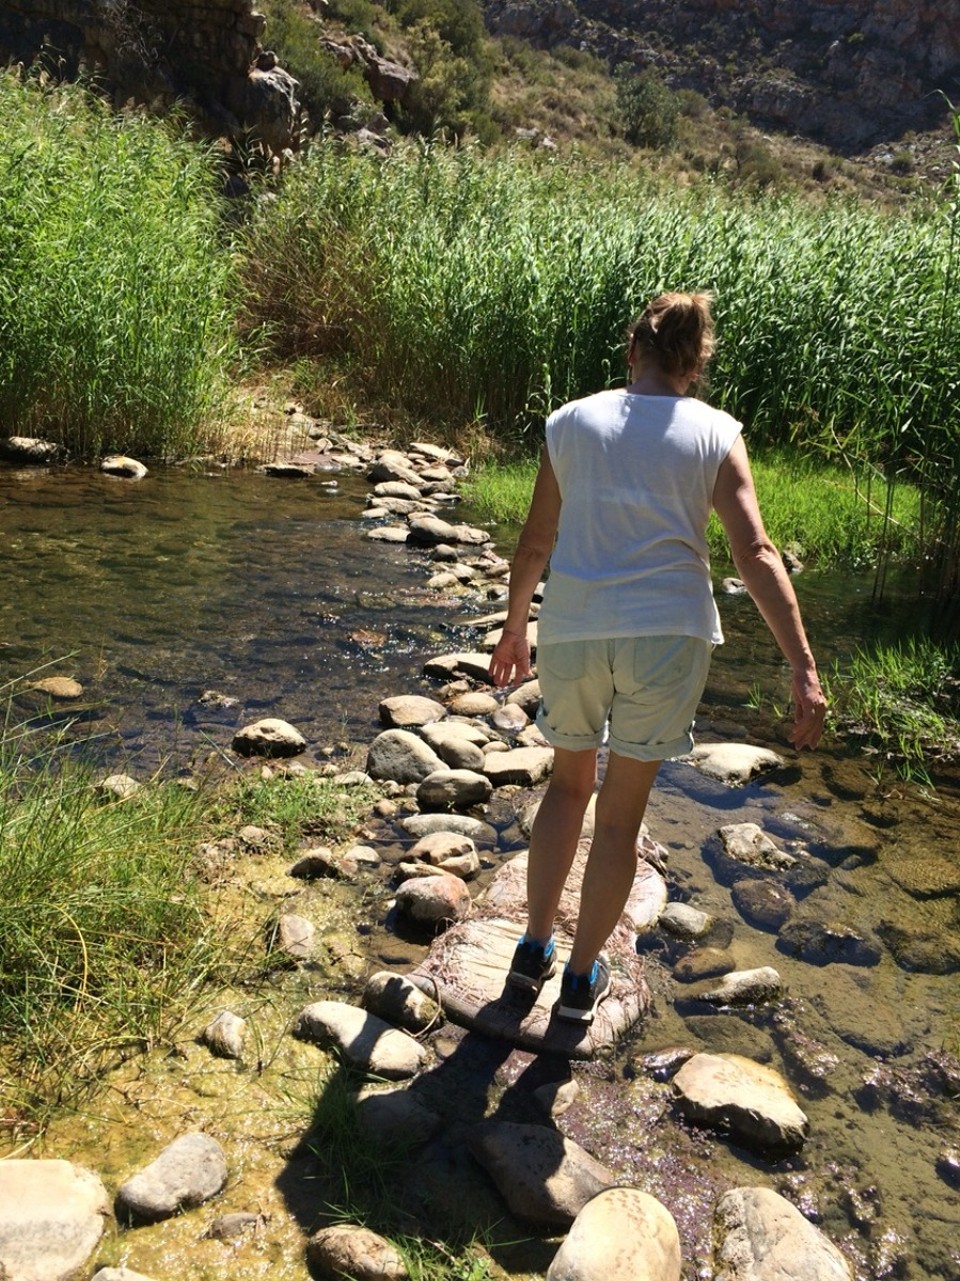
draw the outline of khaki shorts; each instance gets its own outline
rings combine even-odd
[[[697,637],[653,635],[636,638],[604,639],[547,643],[537,647],[537,667],[542,699],[537,718],[538,727],[551,745],[573,751],[588,750],[601,745],[609,721],[609,747],[620,755],[644,761],[662,760],[686,754],[693,748],[692,728],[695,712],[707,680],[713,645]]]

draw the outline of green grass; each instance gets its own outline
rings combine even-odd
[[[210,445],[220,415],[227,368],[235,350],[233,334],[232,261],[222,237],[213,152],[185,139],[174,125],[131,114],[116,117],[78,86],[52,87],[0,73],[0,262],[0,420],[6,433],[51,438],[82,459],[119,451],[150,457],[184,455]]]
[[[868,469],[855,470],[802,457],[790,451],[772,451],[753,457],[752,464],[759,499],[768,531],[774,543],[822,566],[864,567],[891,553],[904,555],[916,550],[920,508],[918,492],[906,484],[891,486],[888,505],[888,488],[883,478]],[[482,518],[515,527],[524,521],[538,465],[533,459],[488,463],[463,484],[464,494]],[[719,563],[729,559],[729,550],[720,523],[713,516],[708,531],[711,554]]]

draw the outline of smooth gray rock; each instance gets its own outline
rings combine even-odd
[[[424,674],[428,677],[444,680],[448,680],[455,676],[464,676],[492,684],[489,675],[489,666],[490,658],[488,654],[475,652],[458,652],[458,653],[436,656],[425,663]]]
[[[448,810],[465,808],[486,802],[492,793],[492,784],[488,776],[470,770],[442,768],[428,775],[418,786],[416,795],[418,803],[424,810]]]
[[[784,871],[792,867],[797,861],[794,856],[780,849],[770,837],[755,823],[728,824],[720,828],[720,835],[727,855],[745,866],[768,871]]]
[[[229,1011],[223,1010],[205,1028],[200,1039],[218,1056],[237,1060],[242,1057],[246,1023],[244,1019]]]
[[[434,1136],[443,1124],[442,1118],[423,1104],[405,1088],[386,1089],[373,1085],[362,1087],[358,1093],[355,1105],[357,1117],[367,1135],[381,1145],[420,1146]]]
[[[546,1281],[679,1281],[681,1274],[681,1249],[677,1225],[669,1211],[654,1197],[633,1188],[617,1187],[599,1193],[580,1211],[547,1271]]]
[[[451,745],[466,743],[481,748],[494,737],[490,728],[473,720],[460,720],[448,719],[441,722],[425,725],[419,731],[420,735],[438,754],[443,755]]]
[[[265,718],[240,729],[234,736],[232,746],[239,755],[248,756],[257,755],[271,758],[295,756],[303,752],[307,745],[306,739],[296,728],[281,719],[275,718]]]
[[[737,1055],[698,1054],[686,1062],[673,1079],[675,1098],[680,1111],[690,1120],[732,1134],[735,1139],[762,1151],[783,1152],[800,1150],[805,1140],[809,1123],[780,1074],[768,1067]]]
[[[483,691],[470,691],[459,695],[450,702],[448,710],[450,714],[470,717],[481,716],[488,716],[495,712],[499,706],[497,699],[491,694]]]
[[[405,1281],[408,1275],[403,1259],[390,1243],[368,1228],[343,1224],[320,1229],[307,1242],[306,1255],[312,1274],[321,1281],[342,1281],[345,1277],[355,1281]]]
[[[767,966],[750,970],[732,971],[722,976],[719,982],[706,990],[695,994],[696,998],[714,1005],[742,1007],[769,1003],[782,997],[784,990],[781,977],[775,968]]]
[[[702,937],[709,932],[713,925],[714,917],[688,904],[678,903],[669,903],[660,915],[658,924],[669,933],[681,939],[694,940]]]
[[[445,706],[435,700],[419,695],[406,694],[392,697],[382,700],[379,706],[379,716],[382,724],[390,728],[412,729],[444,718],[446,714]]]
[[[720,1197],[715,1208],[715,1240],[714,1281],[853,1281],[853,1270],[838,1248],[788,1201],[771,1189],[763,1187],[742,1187],[731,1190]]]
[[[313,952],[316,929],[312,922],[294,913],[283,913],[278,919],[269,936],[269,948],[296,963],[310,958]]]
[[[341,1002],[326,1000],[310,1004],[302,1010],[294,1027],[294,1035],[300,1039],[310,1041],[324,1048],[336,1048],[353,1064],[385,1079],[403,1079],[416,1075],[426,1060],[426,1050],[408,1034],[395,1028],[379,1017],[361,1009]]]
[[[704,773],[729,785],[742,785],[761,773],[784,765],[783,759],[773,751],[741,743],[702,744],[694,748],[693,752],[682,759],[698,768]]]
[[[401,729],[390,729],[379,734],[369,746],[365,771],[374,779],[388,779],[401,783],[419,783],[430,774],[444,767],[442,761],[424,739],[410,731]]]
[[[117,1193],[117,1217],[121,1222],[146,1223],[156,1222],[204,1203],[220,1192],[226,1183],[228,1175],[226,1160],[220,1144],[210,1136],[199,1132],[182,1135],[168,1145],[152,1163],[123,1183]]]
[[[467,770],[477,773],[483,771],[485,762],[485,750],[491,745],[487,743],[481,747],[463,737],[449,737],[437,746],[436,750],[448,767],[455,770]]]
[[[591,1198],[615,1182],[614,1175],[581,1147],[555,1129],[542,1126],[486,1120],[471,1130],[469,1145],[471,1152],[490,1175],[511,1211],[523,1220],[547,1228],[567,1228]]]
[[[0,1162],[0,1276],[17,1281],[67,1281],[82,1270],[99,1243],[110,1207],[106,1190],[97,1175],[66,1160],[52,1159],[7,1159]]]
[[[442,830],[426,835],[418,840],[407,852],[407,858],[438,866],[445,860],[476,854],[476,845],[471,837],[451,831]]]
[[[411,815],[403,820],[401,826],[409,835],[419,838],[438,831],[457,832],[469,837],[478,845],[496,845],[499,838],[496,829],[488,823],[469,815],[434,813]]]
[[[396,896],[397,910],[410,919],[422,925],[440,927],[466,918],[472,908],[472,899],[468,888],[460,878],[448,873],[408,879],[399,888]]]
[[[485,758],[484,769],[494,787],[512,784],[527,787],[535,786],[546,780],[552,771],[554,753],[551,747],[520,747],[504,753],[489,754]]]
[[[536,716],[541,700],[540,684],[537,678],[524,683],[508,695],[505,701],[507,705],[517,704],[531,719]]]
[[[405,976],[387,971],[381,971],[368,978],[362,998],[364,1008],[391,1024],[397,1025],[413,1033],[422,1033],[432,1027],[439,1026],[443,1021],[442,1009],[437,1001],[432,999]]]

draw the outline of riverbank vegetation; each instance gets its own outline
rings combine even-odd
[[[29,691],[25,681],[0,690],[7,708],[0,741],[0,1094],[5,1102],[0,1125],[8,1133],[29,1137],[54,1109],[77,1106],[96,1085],[103,1072],[131,1055],[168,1042],[196,1008],[199,995],[264,974],[269,965],[264,914],[250,911],[250,897],[230,891],[230,862],[240,857],[236,834],[245,824],[260,823],[281,849],[292,849],[306,830],[331,843],[345,837],[371,802],[369,788],[344,791],[318,776],[265,779],[240,772],[186,787],[175,779],[153,780],[125,799],[99,783],[82,749],[73,726],[46,731],[44,715],[24,717],[16,708]]]

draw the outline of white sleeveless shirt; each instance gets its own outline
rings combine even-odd
[[[696,636],[718,645],[723,640],[719,616],[713,597],[706,532],[718,470],[743,427],[728,414],[691,397],[649,396],[610,389],[565,405],[547,418],[546,444],[562,497],[558,534],[538,626],[541,642],[664,634]]]

